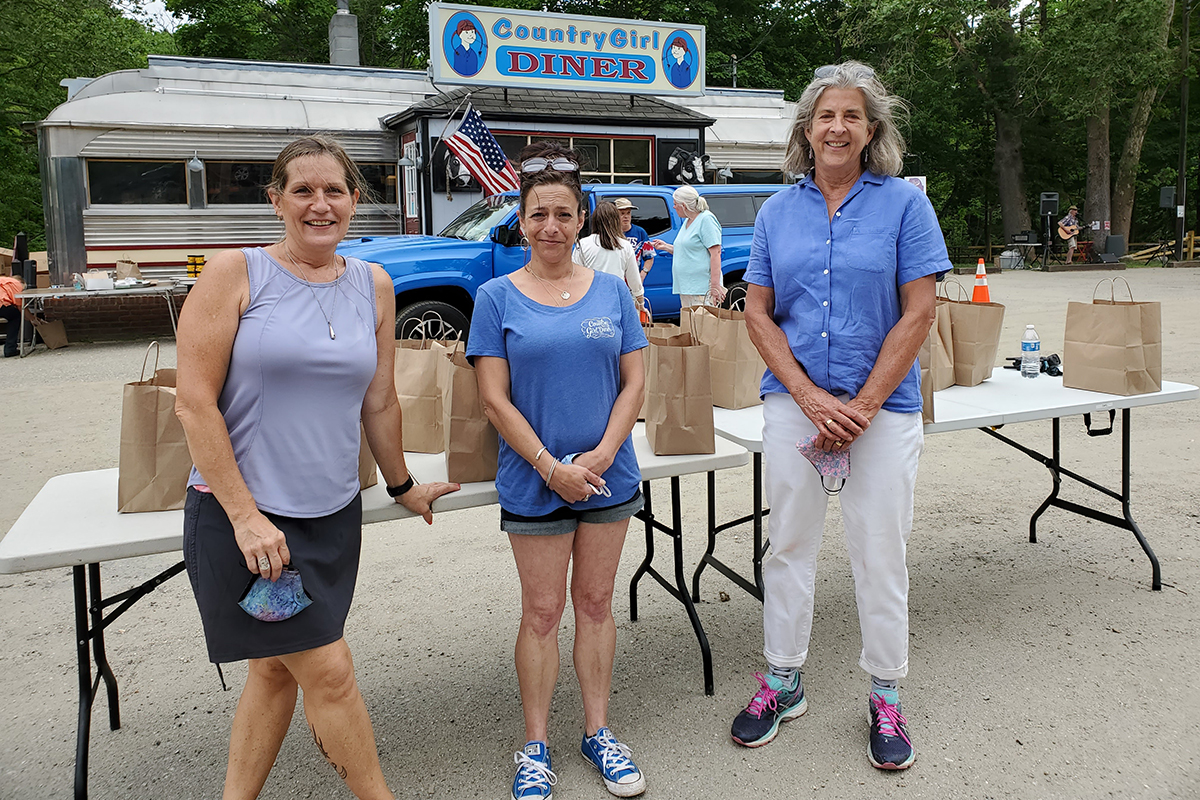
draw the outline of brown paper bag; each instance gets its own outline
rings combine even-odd
[[[429,340],[402,339],[396,341],[394,372],[396,390],[402,413],[402,440],[405,451],[425,453],[441,453],[444,449],[442,392],[439,383],[439,367],[453,345],[447,343]]]
[[[192,461],[182,426],[175,414],[176,388],[176,370],[156,368],[152,378],[145,380],[145,362],[141,380],[124,385],[122,405],[117,506],[120,513],[183,509]],[[157,367],[157,342],[148,348],[155,350]]]
[[[36,324],[35,328],[37,335],[46,345],[48,349],[53,350],[58,349],[67,345],[68,341],[63,321],[59,320],[55,320]]]
[[[648,352],[650,366],[645,424],[647,438],[655,455],[706,454],[715,452],[715,433],[712,408],[712,391],[709,348],[693,341],[691,334],[684,333],[670,338],[651,338]]]
[[[938,299],[949,311],[950,345],[948,354],[953,363],[954,385],[975,386],[990,378],[997,357],[1005,307],[997,303],[974,303],[967,299]],[[956,281],[945,281],[943,288],[947,293],[949,284],[957,287],[961,297],[969,298],[964,287]]]
[[[116,271],[116,279],[119,280],[127,278],[142,279],[142,274],[137,263],[127,258],[122,258],[117,260],[115,265]]]
[[[647,338],[655,337],[664,338],[676,335],[682,332],[679,326],[673,323],[656,322],[643,325],[643,331]],[[643,402],[638,416],[638,420],[645,420],[649,393],[650,362],[648,349],[643,351],[643,363],[645,375]]]
[[[358,473],[360,484],[360,491],[375,485],[378,481],[378,475],[377,464],[366,438],[365,430],[360,423],[360,448],[358,468]]]
[[[1130,301],[1115,301],[1115,279],[1104,279],[1110,282],[1110,299],[1093,299],[1091,303],[1072,302],[1068,304],[1064,342],[1063,367],[1063,386],[1125,396],[1160,391],[1162,387],[1162,355],[1161,308],[1159,302],[1135,302],[1130,291]]]
[[[933,391],[940,391],[954,385],[954,367],[952,325],[949,302],[940,298],[936,301],[936,318],[931,333],[931,349],[929,367]]]
[[[920,370],[920,384],[922,400],[922,418],[924,423],[934,422],[934,392],[931,367],[933,348],[933,344],[937,336],[937,320],[931,326],[930,331],[920,348],[918,355]]]
[[[485,415],[478,388],[475,370],[469,363],[463,350],[457,348],[446,352],[439,366],[439,380],[442,391],[443,417],[443,437],[449,481],[463,483],[495,480],[498,457],[498,434]]]
[[[761,404],[760,385],[766,366],[749,336],[743,312],[702,306],[691,314],[691,323],[697,341],[708,346],[710,350],[713,403],[717,406],[729,409],[739,409]]]

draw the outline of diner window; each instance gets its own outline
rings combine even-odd
[[[373,163],[358,163],[359,168],[371,196],[367,198],[361,198],[359,202],[371,202],[395,206],[398,202],[397,191],[397,168],[395,164]]]
[[[205,161],[206,197],[208,205],[263,205],[269,203],[265,187],[270,183],[273,164],[269,162],[227,162]]]
[[[185,161],[140,161],[94,160],[88,159],[87,166],[89,201],[90,205],[188,205]]]

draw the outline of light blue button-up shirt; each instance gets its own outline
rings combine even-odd
[[[830,219],[825,198],[810,176],[766,200],[757,217],[745,281],[775,290],[774,319],[786,335],[791,351],[814,384],[832,393],[858,395],[874,366],[885,338],[901,317],[899,287],[913,280],[951,269],[945,242],[933,208],[922,191],[905,180],[864,172]],[[921,410],[919,366],[915,363],[882,408],[907,414]],[[761,394],[788,392],[768,368],[761,383]]]

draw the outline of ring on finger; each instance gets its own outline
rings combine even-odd
[[[824,425],[828,428],[833,422],[832,418],[825,420]]]
[[[835,447],[840,448],[843,446],[844,442],[840,440],[836,441],[835,441],[834,445]]]
[[[258,557],[258,566],[261,571],[266,571],[270,569],[271,565],[269,557],[265,555]]]

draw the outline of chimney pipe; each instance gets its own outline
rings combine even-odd
[[[358,39],[357,17],[349,12],[349,0],[337,0],[337,10],[329,23],[328,30],[330,57],[330,65],[360,66]]]

